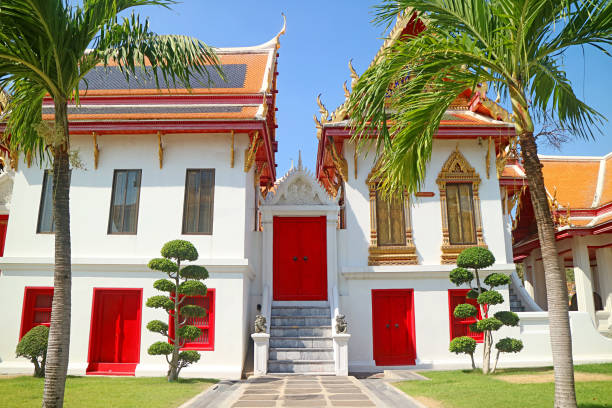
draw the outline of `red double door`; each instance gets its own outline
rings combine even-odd
[[[376,365],[415,365],[416,355],[413,289],[385,289],[383,290],[372,290],[373,349],[373,355]]]
[[[273,299],[281,301],[306,300],[312,301],[321,300],[327,300],[327,270],[326,239],[326,217],[274,217],[273,226]]]
[[[142,293],[142,289],[100,289],[95,288],[94,292],[89,351],[89,363],[86,374],[113,375],[134,375],[140,352]]]

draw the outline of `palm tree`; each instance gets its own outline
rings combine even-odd
[[[151,65],[146,74],[153,76],[159,87],[159,76],[171,84],[179,83],[188,88],[193,75],[208,75],[207,65],[221,73],[218,61],[212,49],[198,40],[182,36],[157,35],[151,31],[147,20],[142,21],[134,14],[127,18],[119,18],[118,14],[134,6],[155,5],[167,7],[176,2],[171,0],[84,0],[75,6],[68,0],[3,0],[0,9],[0,87],[10,92],[5,141],[13,152],[22,152],[42,163],[51,158],[53,175],[53,214],[55,222],[55,259],[54,288],[43,403],[43,407],[62,407],[69,351],[71,308],[71,251],[69,201],[70,173],[70,140],[68,128],[67,107],[68,101],[79,101],[79,84],[86,74],[98,64],[117,63],[127,79],[135,74],[139,66]],[[42,101],[45,94],[53,98],[55,109],[55,123],[42,123]]]
[[[612,43],[612,1],[605,0],[384,0],[376,9],[375,22],[390,25],[396,17],[418,16],[426,25],[425,30],[415,35],[405,34],[384,50],[371,67],[361,76],[350,98],[348,111],[354,127],[355,138],[361,147],[372,133],[376,133],[376,148],[384,160],[379,172],[385,192],[405,188],[410,192],[415,192],[424,179],[426,166],[431,156],[433,140],[443,115],[460,92],[486,82],[509,102],[525,169],[536,218],[545,271],[553,362],[555,370],[555,407],[576,407],[567,292],[564,273],[559,266],[552,219],[547,199],[534,133],[534,120],[548,114],[563,128],[579,138],[588,139],[593,137],[592,127],[597,128],[605,119],[576,96],[562,68],[564,56],[569,48],[591,45],[607,54]]]

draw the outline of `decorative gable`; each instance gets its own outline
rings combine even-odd
[[[315,178],[313,174],[302,166],[301,156],[297,168],[293,167],[277,182],[273,193],[269,193],[263,203],[265,205],[337,205],[337,203],[318,182]]]

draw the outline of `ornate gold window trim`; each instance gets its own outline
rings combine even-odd
[[[440,201],[442,220],[443,243],[441,247],[442,254],[441,259],[441,264],[455,264],[458,254],[465,249],[474,246],[487,247],[484,241],[481,217],[479,193],[480,176],[456,147],[443,166],[436,181],[440,190]],[[474,218],[477,241],[475,245],[459,245],[450,243],[446,197],[446,187],[447,183],[471,183],[472,187],[473,199]]]
[[[372,170],[366,180],[369,190],[370,212],[370,223],[371,229],[368,262],[369,266],[380,265],[397,265],[418,264],[418,259],[415,246],[412,239],[410,202],[409,197],[404,191],[403,196],[403,204],[405,228],[405,245],[383,246],[378,246],[377,234],[376,199],[376,193],[378,180],[374,175],[378,166],[377,164]]]

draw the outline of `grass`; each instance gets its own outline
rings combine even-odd
[[[552,367],[527,369],[513,369],[501,370],[494,375],[484,376],[480,372],[464,371],[436,371],[420,373],[432,381],[415,381],[401,382],[394,384],[401,390],[414,397],[424,397],[440,401],[442,406],[450,408],[473,408],[475,405],[500,408],[521,407],[525,408],[553,406],[554,400],[554,383],[513,384],[497,379],[496,375],[535,374],[550,371]],[[579,407],[586,408],[612,407],[612,381],[576,382],[576,390]],[[574,367],[576,372],[612,374],[612,364],[588,364]]]
[[[130,408],[134,407],[159,408],[177,407],[216,382],[218,380],[206,379],[182,379],[175,383],[168,383],[166,378],[103,377],[71,377],[67,378],[64,407],[69,408],[83,407],[92,408]],[[40,408],[44,383],[44,379],[25,376],[12,378],[0,379],[0,407],[11,408]]]

